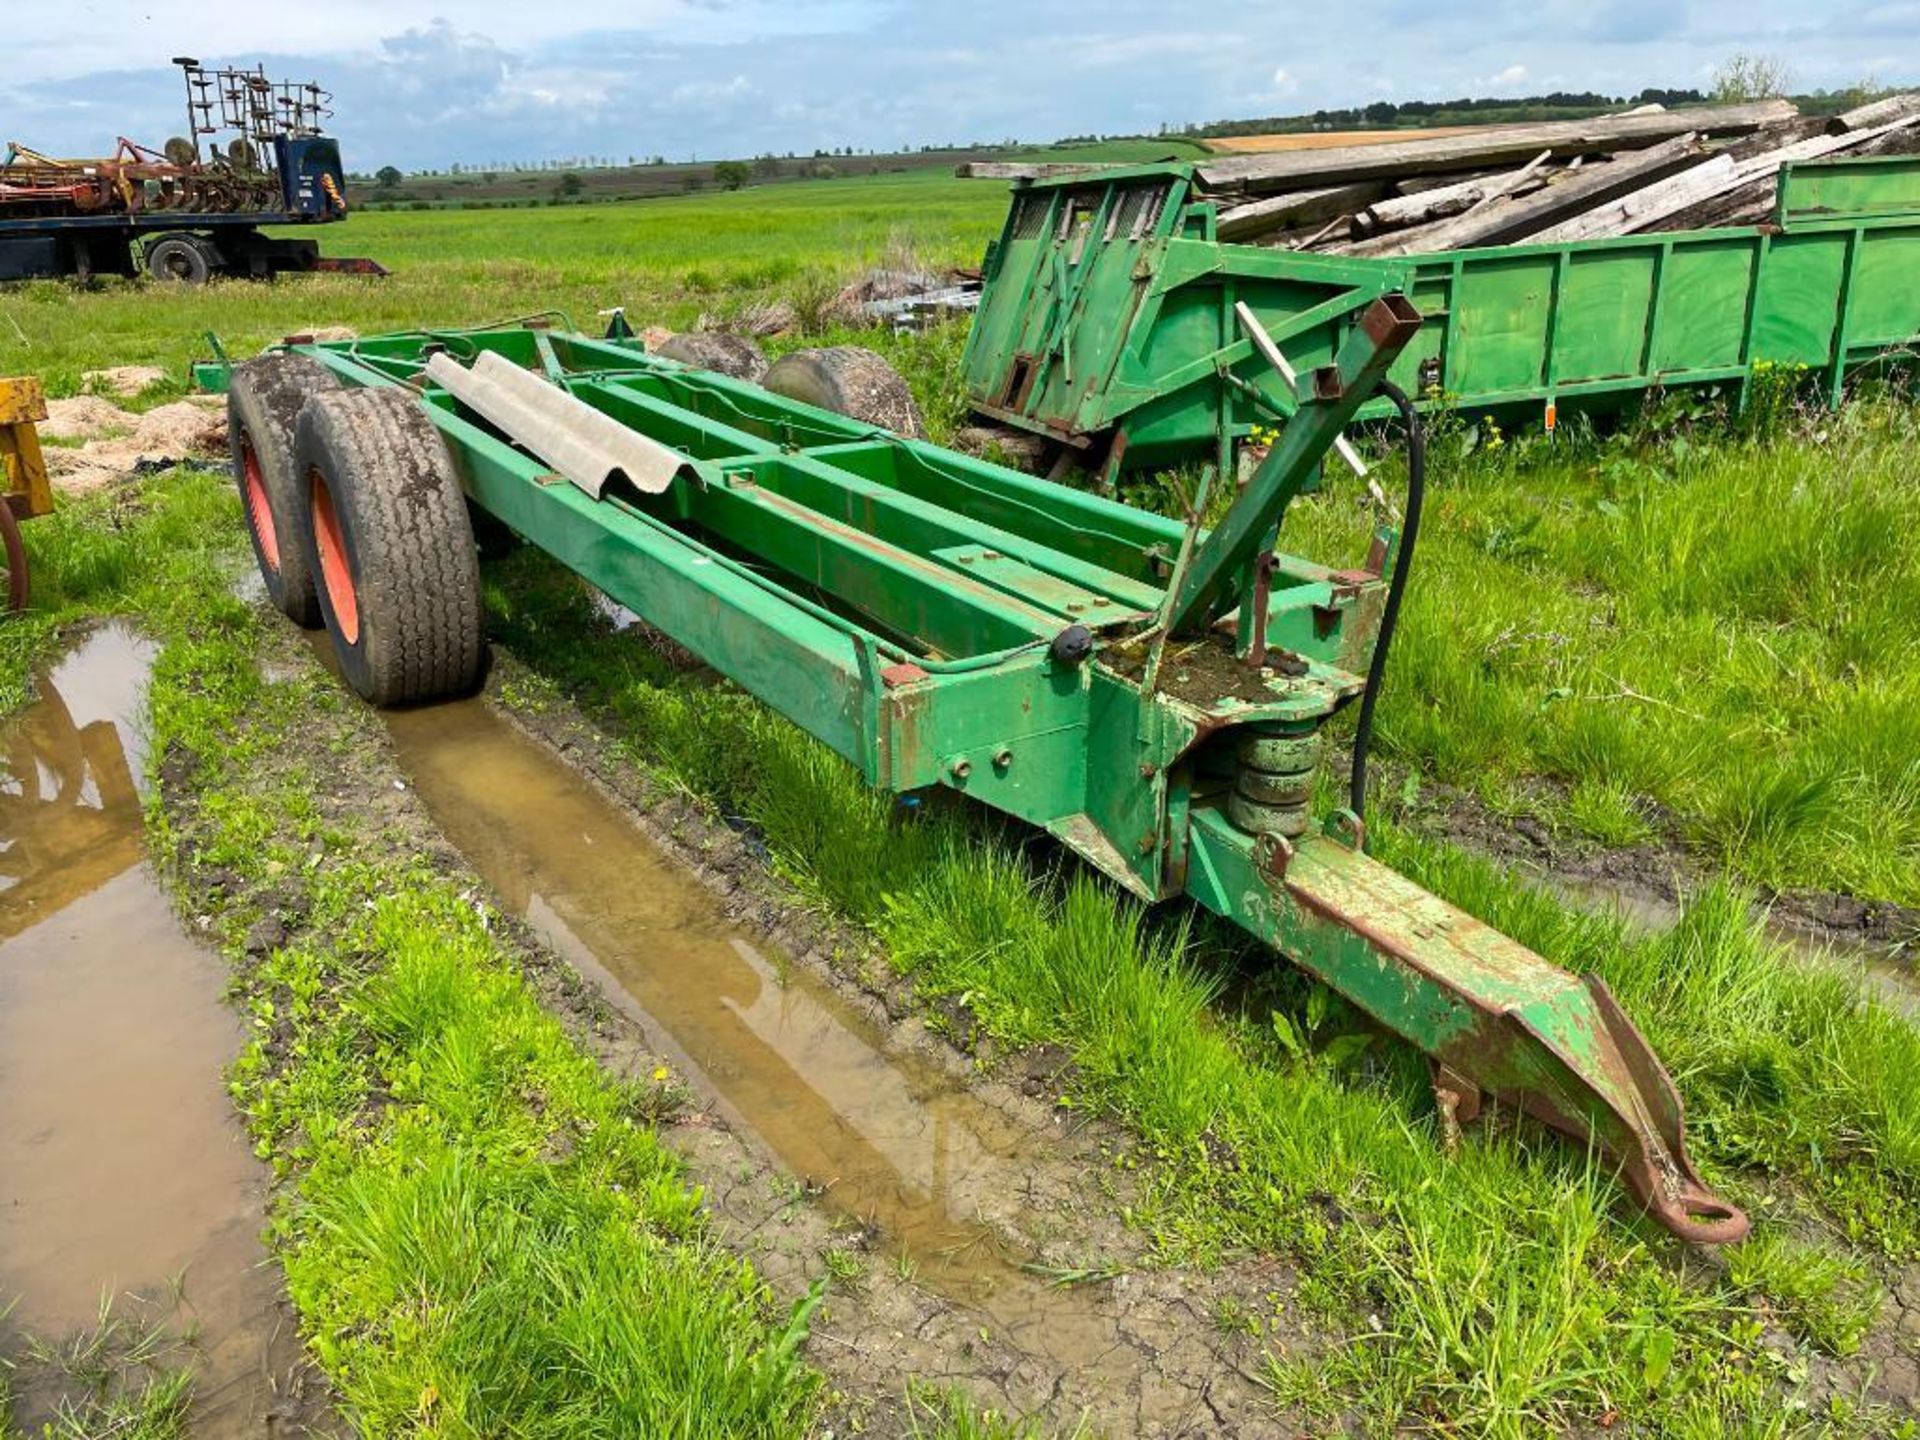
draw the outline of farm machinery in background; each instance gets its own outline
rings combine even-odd
[[[121,136],[111,156],[92,159],[54,159],[15,141],[7,146],[0,167],[0,280],[145,272],[158,279],[197,284],[219,273],[261,278],[278,272],[324,270],[384,274],[371,260],[323,259],[315,240],[265,235],[261,227],[333,223],[346,219],[345,178],[337,141],[321,133],[332,97],[316,83],[271,81],[261,69],[208,69],[192,58],[180,57],[187,98],[187,133],[154,150]]]

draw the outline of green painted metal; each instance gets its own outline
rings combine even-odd
[[[1427,319],[1394,366],[1393,378],[1425,404],[1501,413],[1522,424],[1571,408],[1619,409],[1656,386],[1744,385],[1760,361],[1818,371],[1835,399],[1857,368],[1920,341],[1920,162],[1905,159],[1803,163],[1786,173],[1778,225],[1546,245],[1524,245],[1385,260],[1340,259],[1217,241],[1215,205],[1197,194],[1188,162],[1034,182],[1015,189],[1007,221],[987,257],[984,292],[964,360],[968,399],[981,413],[1065,442],[1118,467],[1229,457],[1233,440],[1294,411],[1292,389],[1257,356],[1234,317],[1235,301],[1247,303],[1299,371],[1331,363],[1366,298],[1402,292]],[[1389,414],[1375,401],[1361,418]]]
[[[775,397],[753,386],[646,355],[638,343],[530,329],[418,333],[291,348],[316,357],[353,385],[417,385],[474,502],[845,757],[870,784],[895,792],[941,785],[1047,831],[1144,902],[1190,896],[1280,949],[1440,1062],[1444,1104],[1469,1110],[1482,1090],[1559,1126],[1611,1156],[1651,1217],[1693,1240],[1734,1239],[1746,1222],[1703,1188],[1687,1163],[1672,1086],[1634,1030],[1600,994],[1364,857],[1355,823],[1298,846],[1237,830],[1227,812],[1243,741],[1253,734],[1305,738],[1363,692],[1386,586],[1379,570],[1338,570],[1270,550],[1289,501],[1420,321],[1398,297],[1374,301],[1350,329],[1335,367],[1302,380],[1288,437],[1212,533]],[[681,473],[658,495],[612,484],[594,499],[423,375],[430,349],[464,360],[491,349],[683,456]],[[1244,658],[1262,606],[1246,603],[1253,575],[1264,576],[1264,664]],[[1306,764],[1322,747],[1291,737],[1246,747]]]

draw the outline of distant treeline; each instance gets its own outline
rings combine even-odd
[[[1208,122],[1174,129],[1170,133],[1202,138],[1319,131],[1439,127],[1507,122],[1519,123],[1558,118],[1583,118],[1628,106],[1653,105],[1673,106],[1704,103],[1708,97],[1699,90],[1648,88],[1631,97],[1608,96],[1593,92],[1559,92],[1519,98],[1470,97],[1438,101],[1377,102],[1363,107],[1317,110],[1309,114]]]

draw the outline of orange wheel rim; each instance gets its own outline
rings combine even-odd
[[[249,523],[264,562],[271,571],[278,573],[281,567],[278,546],[277,531],[259,462],[253,445],[243,437],[240,442],[243,472],[243,495]]]
[[[357,643],[360,630],[355,583],[334,504],[324,478],[315,470],[311,476],[311,512],[322,585],[342,641],[349,645]]]

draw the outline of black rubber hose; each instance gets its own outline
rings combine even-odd
[[[1391,381],[1382,381],[1378,389],[1399,411],[1407,430],[1408,489],[1405,514],[1396,559],[1362,700],[1353,746],[1349,807],[1356,816],[1365,817],[1368,754],[1371,742],[1376,703],[1382,684],[1419,534],[1426,475],[1426,442],[1422,418],[1405,392]]]

